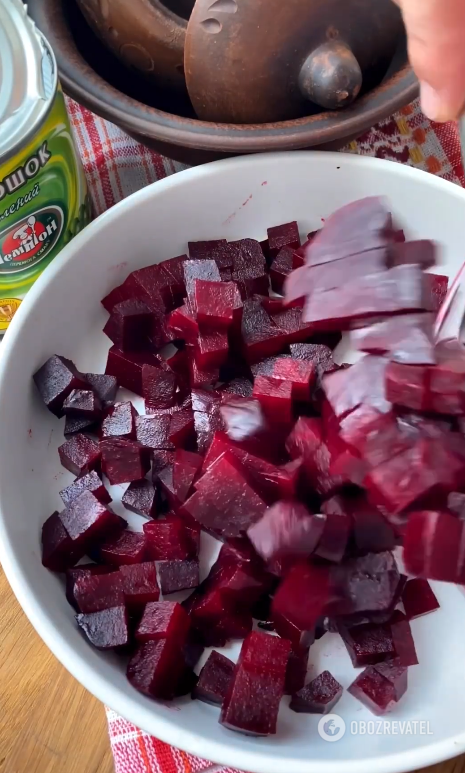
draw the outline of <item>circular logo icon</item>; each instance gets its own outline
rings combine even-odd
[[[346,730],[345,721],[339,715],[333,714],[324,715],[319,721],[318,726],[318,733],[322,739],[328,742],[335,742],[341,740],[345,734]]]
[[[7,329],[21,303],[21,300],[13,298],[0,298],[0,331],[3,331]]]

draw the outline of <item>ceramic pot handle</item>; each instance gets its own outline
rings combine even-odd
[[[358,62],[351,50],[343,41],[334,40],[322,44],[307,57],[299,73],[299,87],[303,96],[320,106],[327,109],[333,110],[345,107],[353,101],[359,93],[363,82],[363,75]]]

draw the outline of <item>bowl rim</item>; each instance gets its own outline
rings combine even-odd
[[[376,88],[345,109],[343,122],[340,113],[326,112],[293,120],[261,124],[239,124],[217,123],[185,118],[148,106],[113,87],[90,66],[79,51],[62,12],[62,0],[45,3],[41,0],[29,2],[29,11],[40,27],[43,21],[42,30],[53,48],[57,59],[60,79],[67,94],[102,117],[122,127],[129,133],[191,149],[230,153],[263,152],[275,150],[289,150],[335,142],[344,138],[358,135],[383,118],[392,114],[416,98],[419,93],[418,81],[408,61]],[[75,73],[81,74],[80,82]]]
[[[149,701],[143,706],[124,695],[85,658],[76,654],[73,647],[54,624],[50,622],[31,586],[23,575],[7,533],[1,502],[0,491],[0,560],[7,578],[24,612],[47,646],[68,671],[90,692],[100,701],[148,733],[155,733],[160,740],[199,757],[213,759],[214,763],[257,773],[339,773],[403,773],[442,762],[465,752],[465,731],[452,737],[427,746],[391,754],[387,756],[353,760],[353,759],[303,761],[287,757],[276,757],[270,752],[263,753],[258,742],[254,749],[243,750],[234,748],[234,735],[222,742],[199,738],[195,732],[181,728],[174,714],[171,718],[153,715]],[[189,180],[225,174],[233,164],[242,167],[269,159],[284,165],[290,153],[275,153],[221,160],[183,171],[147,186],[124,199],[101,215],[76,236],[61,252],[59,261],[52,261],[30,290],[18,310],[0,347],[0,403],[9,360],[13,358],[17,339],[24,334],[29,316],[40,299],[42,289],[93,239],[94,235],[128,213],[142,202],[163,195],[164,191],[181,186]],[[438,194],[452,191],[462,199],[465,207],[465,190],[448,181],[411,167],[372,157],[317,151],[301,151],[296,154],[303,162],[311,156],[320,158],[333,165],[344,156],[344,163],[353,167],[355,171],[373,166],[402,178],[409,177],[420,177],[425,184],[436,189]]]

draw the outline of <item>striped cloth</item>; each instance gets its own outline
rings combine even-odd
[[[68,98],[67,104],[96,213],[100,214],[121,199],[151,183],[183,169],[184,165],[163,157],[136,142],[114,125],[100,118]],[[465,187],[465,181],[458,130],[455,124],[440,125],[431,123],[421,113],[418,103],[413,103],[387,120],[383,121],[345,148],[345,152],[371,155],[418,167]],[[116,773],[238,773],[232,769],[219,766],[176,749],[144,733],[107,708],[108,726]]]

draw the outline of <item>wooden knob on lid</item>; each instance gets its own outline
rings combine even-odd
[[[358,62],[351,50],[346,44],[340,41],[334,40],[321,45],[308,56],[300,71],[298,81],[300,90],[303,96],[324,108],[332,110],[345,107],[353,101],[359,93],[363,82],[363,75]]]

